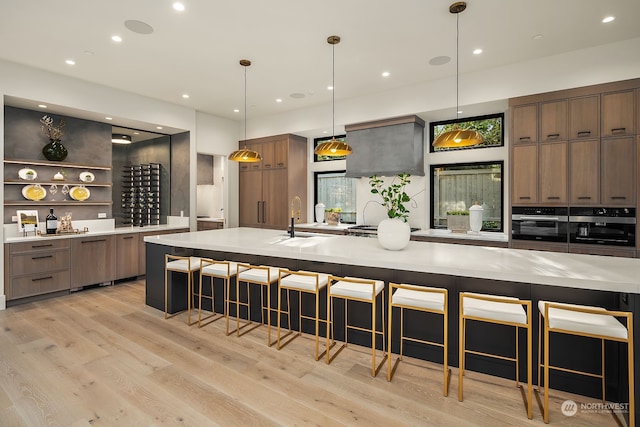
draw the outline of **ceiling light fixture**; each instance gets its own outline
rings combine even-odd
[[[130,144],[132,141],[130,136],[129,135],[119,134],[114,134],[113,133],[111,142],[113,143],[122,144]]]
[[[251,162],[258,162],[262,160],[260,153],[250,149],[246,145],[247,134],[246,130],[247,116],[246,109],[247,111],[247,69],[251,64],[250,60],[243,59],[239,62],[244,68],[244,136],[243,140],[245,144],[243,149],[233,151],[229,156],[229,160],[248,163]]]
[[[457,128],[443,133],[436,138],[432,145],[436,148],[456,148],[477,145],[483,142],[483,138],[481,134],[474,130],[462,130]],[[459,14],[466,9],[466,2],[454,2],[449,9],[450,13],[456,14],[456,119],[458,119],[460,110],[459,105]]]
[[[346,156],[352,154],[352,149],[345,141],[339,141],[335,139],[335,90],[332,90],[332,136],[331,140],[320,143],[314,150],[314,154],[328,156]],[[331,89],[335,88],[335,45],[341,41],[340,37],[335,35],[327,37],[327,42],[332,45],[332,84]]]
[[[615,17],[613,16],[608,16],[602,19],[602,23],[609,23],[615,20]]]
[[[68,60],[65,60],[65,63],[68,65],[74,65],[76,64],[74,60],[70,59],[66,59]]]
[[[119,36],[119,35],[115,35],[111,37],[112,41],[117,42],[117,43],[122,42],[122,37]]]

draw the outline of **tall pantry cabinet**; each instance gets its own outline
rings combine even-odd
[[[253,163],[240,163],[239,180],[239,223],[241,227],[268,228],[286,230],[290,222],[292,200],[297,196],[301,198],[300,209],[300,220],[306,223],[307,189],[307,139],[293,134],[278,135],[239,142],[240,149],[246,147],[256,151],[262,155],[262,161]],[[296,202],[294,215],[298,221],[298,206]]]

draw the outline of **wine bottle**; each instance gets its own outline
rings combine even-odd
[[[57,217],[53,212],[53,208],[50,208],[50,212],[46,217],[46,234],[56,234],[58,218]]]

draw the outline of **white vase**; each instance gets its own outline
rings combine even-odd
[[[379,224],[377,230],[377,235],[378,241],[382,247],[388,250],[400,250],[406,247],[410,240],[410,232],[411,232],[409,224],[398,218],[385,218]]]
[[[315,205],[315,219],[317,223],[323,223],[325,216],[325,205],[321,202]]]
[[[469,208],[469,212],[470,230],[475,233],[477,233],[482,229],[483,210],[482,206],[478,205],[477,203]]]

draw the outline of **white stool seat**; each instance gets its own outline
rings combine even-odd
[[[463,309],[463,315],[467,317],[474,317],[501,322],[513,323],[525,326],[528,324],[527,315],[526,311],[520,303],[513,303],[473,298],[474,295],[483,298],[497,298],[518,301],[517,298],[510,297],[467,293],[464,298]]]
[[[238,281],[247,281],[255,283],[261,283],[265,284],[269,283],[273,283],[278,281],[279,269],[275,267],[268,267],[268,271],[265,267],[265,269],[252,268],[247,270],[241,271],[238,275]]]
[[[414,307],[429,310],[444,311],[445,295],[442,291],[431,287],[417,287],[422,290],[413,290],[404,288],[400,288],[391,295],[391,304],[407,307]],[[402,286],[414,286],[404,284]]]
[[[356,283],[344,281],[336,281],[331,287],[331,295],[336,296],[359,299],[362,300],[373,301],[378,294],[384,289],[384,282],[379,280],[374,280],[373,288],[374,286],[376,292],[372,292],[372,288],[367,287],[368,283]],[[344,277],[347,279],[367,281],[367,279],[364,279],[352,277]]]
[[[555,307],[550,307],[548,311],[549,319],[549,327],[552,329],[560,329],[566,331],[576,332],[582,334],[595,335],[613,338],[624,339],[628,339],[628,330],[620,321],[613,316],[604,314],[598,314],[575,311],[581,309],[605,311],[605,308],[567,304],[560,304],[548,301],[538,301],[538,307],[541,314],[544,318],[545,312],[545,307],[547,303],[561,305],[568,308],[564,309]]]
[[[317,278],[313,276],[297,274],[294,272],[285,277],[282,278],[280,282],[280,287],[286,289],[300,290],[310,292],[316,292],[316,283],[317,281],[318,290],[323,289],[328,284],[328,274],[318,273]]]
[[[166,268],[167,270],[183,272],[192,272],[200,270],[200,257],[189,257],[189,260],[185,259],[180,259],[172,261],[166,263]]]
[[[224,278],[233,276],[238,273],[238,264],[235,262],[229,262],[229,264],[219,262],[215,262],[215,263],[207,265],[201,269],[202,274],[205,274],[210,276]],[[240,267],[240,271],[246,270],[246,267]]]

